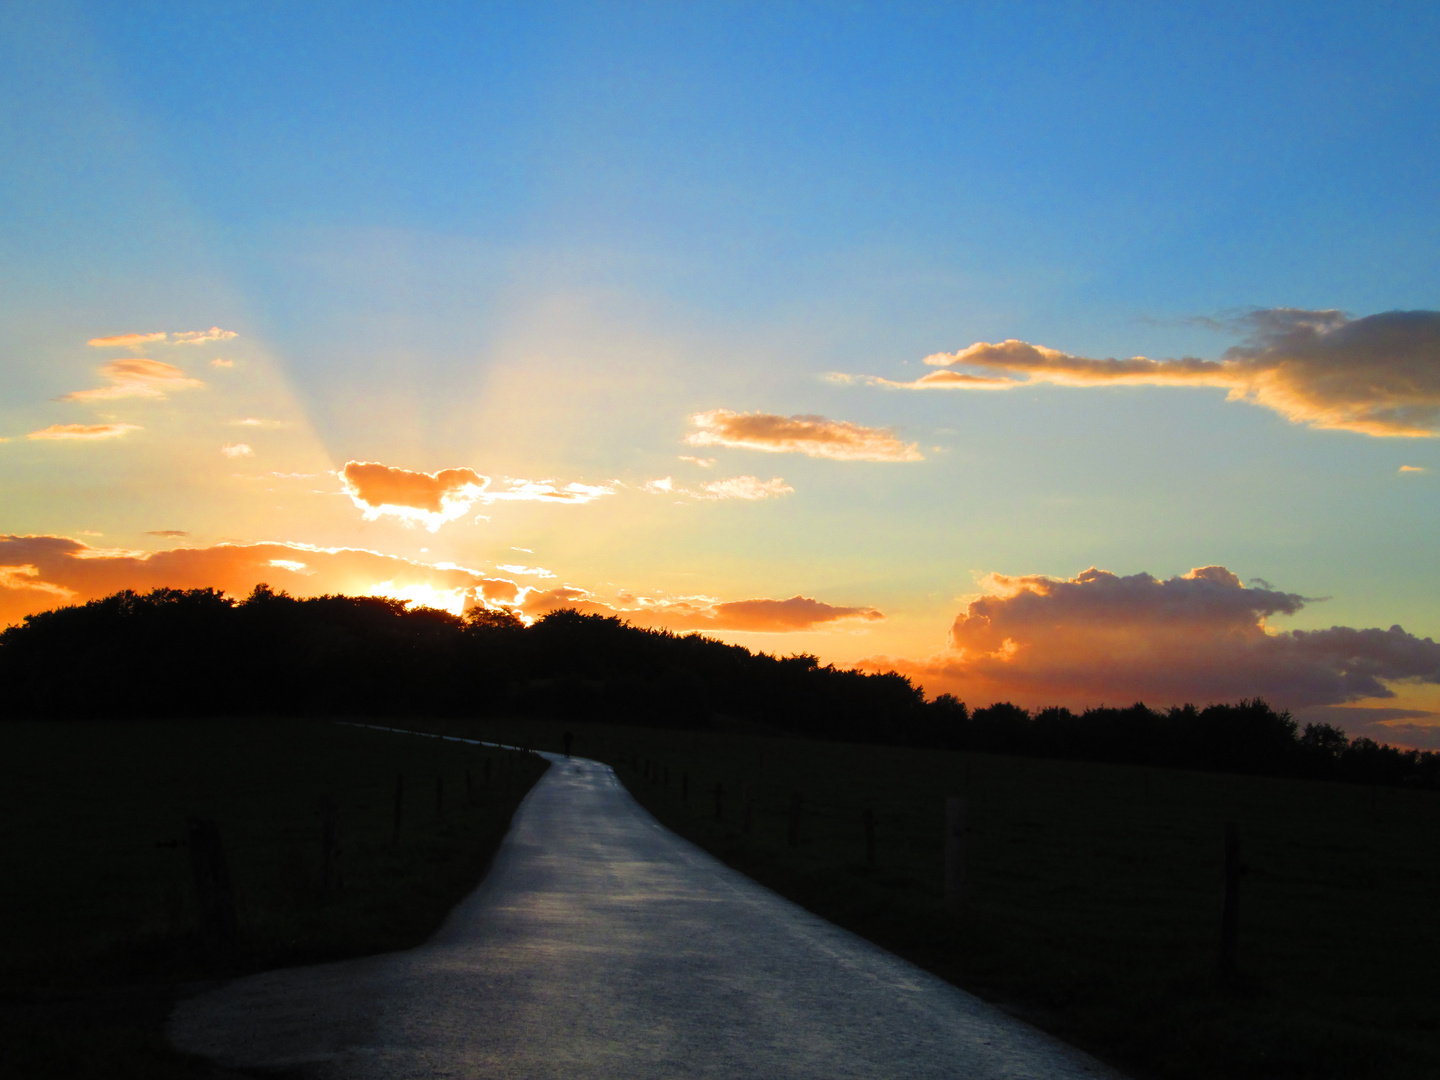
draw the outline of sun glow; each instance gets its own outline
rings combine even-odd
[[[368,595],[403,600],[407,605],[433,608],[447,611],[457,616],[463,615],[471,596],[471,590],[460,588],[444,590],[428,584],[414,584],[398,587],[390,580],[371,585],[367,591]]]

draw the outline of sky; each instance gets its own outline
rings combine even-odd
[[[831,663],[895,670],[974,705],[1205,704],[1260,695],[1300,716],[1401,745],[1440,747],[1440,203],[1437,199],[1440,10],[1429,4],[458,4],[72,3],[5,2],[0,56],[0,624],[125,588],[204,587],[389,595],[453,610],[508,606],[531,620],[561,605]]]

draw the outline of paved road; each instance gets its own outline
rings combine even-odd
[[[603,763],[547,755],[555,764],[526,798],[485,882],[453,912],[437,936],[419,949],[355,961],[272,972],[236,981],[178,1006],[168,1030],[174,1044],[235,1069],[298,1069],[304,1077],[403,1080],[444,1077],[588,1080],[930,1078],[1065,1080],[1119,1075],[1079,1053],[765,890],[665,829],[635,803]]]

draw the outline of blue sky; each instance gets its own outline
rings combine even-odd
[[[1003,392],[921,392],[826,380],[827,373],[915,380],[927,356],[1015,338],[1079,357],[1219,358],[1247,333],[1233,321],[1251,310],[1432,311],[1437,305],[1437,10],[1431,5],[766,4],[346,5],[8,3],[0,44],[0,366],[0,529],[132,551],[259,541],[362,548],[396,558],[493,569],[521,547],[565,585],[628,612],[624,595],[733,601],[801,595],[885,618],[816,624],[784,636],[719,626],[737,641],[846,662],[881,655],[951,671],[946,632],[985,574],[1072,576],[1089,567],[1166,579],[1212,563],[1322,602],[1270,617],[1269,630],[1339,625],[1440,635],[1436,441],[1320,427],[1206,386],[1042,384]],[[340,472],[347,461],[616,488],[580,506],[504,500],[432,532],[397,514],[363,517]],[[708,468],[689,461],[695,414],[714,409],[830,419],[893,432],[924,461],[856,461],[721,445]],[[136,401],[63,402],[119,354],[85,342],[125,332],[191,331],[227,328],[226,356],[166,345],[145,353],[206,386]],[[784,479],[782,496],[709,498],[699,486],[724,474]],[[26,439],[27,434],[86,419],[127,427],[113,437]],[[270,474],[320,476],[304,491],[255,487]],[[1412,697],[1434,686],[1416,674],[1394,685]],[[691,498],[645,491],[666,475]],[[231,430],[242,415],[272,426]],[[243,434],[248,453],[221,457]]]

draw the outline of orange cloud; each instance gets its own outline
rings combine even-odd
[[[203,387],[203,382],[188,376],[181,370],[169,364],[145,358],[135,358],[111,361],[100,368],[101,375],[111,380],[111,386],[73,392],[60,397],[61,401],[88,401],[138,397],[163,399],[170,390]]]
[[[94,425],[72,424],[57,424],[28,434],[26,438],[38,440],[95,440],[119,437],[133,430],[142,430],[136,425],[120,423]]]
[[[490,479],[467,468],[452,468],[433,473],[417,472],[375,463],[349,461],[340,472],[347,492],[369,520],[385,514],[413,521],[423,521],[432,533],[447,521],[463,516],[476,502],[488,504],[500,501],[534,501],[577,505],[587,503],[615,491],[612,486],[571,483],[556,487],[556,482],[507,479],[505,490],[489,490]]]
[[[1402,465],[1398,471],[1403,474],[1406,473],[1423,473],[1428,471],[1425,467],[1406,465]]]
[[[254,451],[248,444],[240,443],[224,444],[220,449],[220,453],[228,458],[234,459],[253,455]]]
[[[721,446],[777,452],[793,452],[836,460],[913,461],[924,460],[914,444],[902,444],[893,432],[813,415],[782,416],[762,413],[737,413],[723,408],[695,414],[691,419],[700,430],[687,436],[685,442],[695,446]]]
[[[489,479],[467,468],[444,469],[434,473],[417,472],[370,462],[348,461],[340,472],[347,492],[366,518],[372,520],[382,515],[392,515],[402,519],[423,521],[433,533],[445,522],[464,515],[489,484]]]
[[[1241,320],[1249,332],[1243,343],[1227,350],[1218,362],[1198,359],[1090,359],[1012,339],[997,343],[980,342],[957,352],[928,356],[924,363],[944,369],[905,383],[870,376],[865,382],[909,389],[1006,389],[1043,383],[1074,387],[1113,385],[1207,386],[1227,389],[1229,399],[1267,407],[1295,423],[1378,436],[1432,436],[1440,423],[1440,311],[1392,311],[1352,320],[1335,310],[1275,309],[1255,312]],[[958,368],[979,369],[982,374],[953,370]]]
[[[525,617],[536,618],[558,608],[574,608],[584,613],[620,617],[636,625],[678,631],[725,631],[779,633],[812,630],[847,621],[875,621],[884,618],[878,610],[865,607],[838,607],[798,595],[786,600],[764,599],[724,602],[708,598],[688,598],[669,600],[635,599],[633,603],[610,604],[596,598],[586,590],[567,586],[543,592],[534,592],[522,598],[518,606]]]
[[[86,343],[91,347],[119,347],[133,349],[138,349],[149,343],[164,341],[167,336],[165,332],[138,333],[132,332],[112,336],[92,338]]]
[[[1213,565],[1162,581],[1144,573],[1123,577],[1093,568],[1072,579],[991,575],[981,581],[987,592],[969,603],[951,627],[949,652],[924,663],[892,662],[935,692],[947,689],[980,704],[1007,699],[1026,706],[1120,704],[1141,700],[1155,706],[1237,700],[1258,695],[1289,709],[1395,696],[1390,682],[1440,682],[1440,645],[1392,626],[1389,630],[1335,627],[1325,630],[1276,632],[1265,626],[1268,617],[1299,612],[1306,599],[1266,587],[1245,587],[1230,570]],[[886,667],[893,661],[874,659],[867,666]]]

